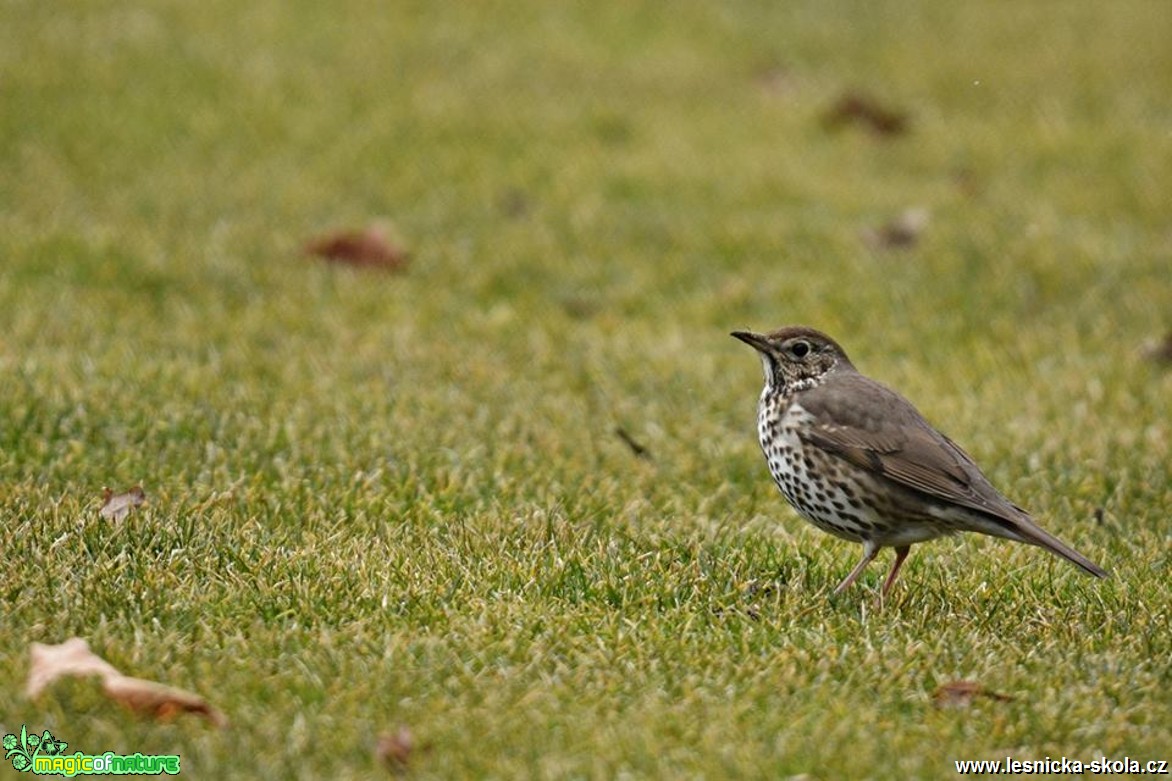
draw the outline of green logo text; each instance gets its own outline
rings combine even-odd
[[[108,751],[98,755],[93,755],[77,752],[71,755],[64,753],[69,744],[56,738],[46,729],[42,735],[28,733],[26,726],[22,725],[20,735],[8,734],[3,736],[4,758],[10,760],[17,771],[26,772],[42,775],[60,775],[70,777],[81,775],[177,775],[180,771],[180,757],[176,755],[146,755],[139,753],[123,755]]]

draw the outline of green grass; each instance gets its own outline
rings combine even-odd
[[[959,758],[1172,758],[1169,372],[1143,360],[1137,346],[1170,327],[1172,74],[1166,2],[633,4],[10,2],[0,5],[0,596],[0,727],[48,729],[79,751],[178,752],[192,778],[372,778],[376,736],[406,724],[421,744],[410,770],[418,778],[939,777]],[[900,389],[976,457],[999,487],[1115,576],[1098,583],[1039,550],[972,536],[917,546],[891,602],[874,603],[889,552],[849,595],[828,597],[860,552],[800,522],[771,485],[754,438],[759,363],[728,331],[808,322],[836,335],[864,371]],[[191,717],[161,724],[127,714],[79,681],[24,699],[29,644],[78,635],[123,672],[198,691],[231,717],[223,732]],[[364,274],[320,265],[298,254],[308,235],[387,216],[415,255],[407,275]],[[852,86],[912,113],[913,132],[891,141],[822,129],[821,113]],[[930,208],[933,220],[914,249],[873,253],[858,234],[912,205]],[[951,711],[932,707],[935,686],[963,677],[1015,698]],[[98,519],[101,486],[145,485],[151,503],[118,525]],[[639,460],[613,432],[622,426],[653,456]]]

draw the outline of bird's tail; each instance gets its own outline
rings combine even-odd
[[[1045,549],[1069,561],[1088,574],[1100,578],[1108,577],[1109,573],[1063,542],[1037,525],[1023,510],[1019,517],[1006,521],[1006,536],[1011,536],[1022,541]]]

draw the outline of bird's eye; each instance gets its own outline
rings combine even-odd
[[[804,358],[810,351],[810,346],[808,342],[804,341],[797,341],[792,344],[789,349],[790,353],[796,358]]]

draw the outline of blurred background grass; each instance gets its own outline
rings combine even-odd
[[[179,750],[195,777],[369,777],[375,735],[404,723],[433,748],[411,761],[422,776],[926,776],[951,771],[950,758],[1112,753],[1152,758],[1168,744],[1169,371],[1144,360],[1138,345],[1170,327],[1172,59],[1167,3],[531,3],[9,2],[0,6],[0,498],[8,530],[0,572],[4,632],[0,654],[13,682],[0,693],[0,726],[42,725],[82,750]],[[985,540],[945,541],[917,549],[896,602],[876,615],[866,589],[833,605],[825,597],[858,552],[805,527],[771,487],[753,436],[759,365],[728,330],[810,323],[837,336],[862,370],[900,389],[984,464],[996,484],[1117,577],[1095,585],[1036,551]],[[124,671],[202,691],[234,719],[231,732],[137,721],[73,691],[30,704],[19,693],[29,641],[57,642],[78,633]],[[404,275],[358,273],[302,257],[307,237],[385,217],[414,258]],[[849,89],[909,114],[904,136],[825,128],[826,111]],[[971,676],[1018,699],[954,713],[930,710],[935,684]],[[932,215],[914,247],[876,250],[860,234],[914,206]],[[152,503],[120,526],[96,519],[99,489],[143,482]],[[651,452],[638,460],[614,433],[620,426]]]

